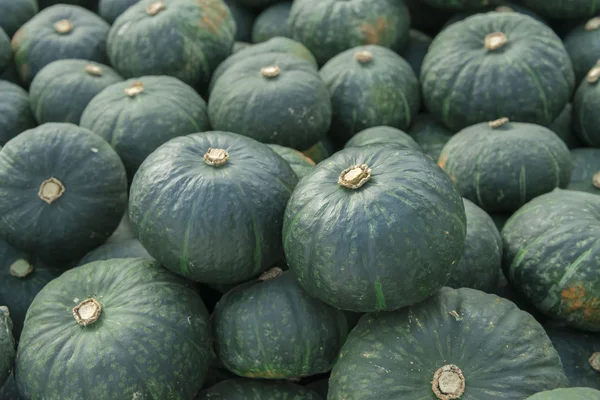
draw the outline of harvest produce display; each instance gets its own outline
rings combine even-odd
[[[0,400],[600,400],[600,0],[0,0]]]

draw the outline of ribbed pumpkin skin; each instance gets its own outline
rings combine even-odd
[[[28,312],[17,356],[15,377],[19,388],[25,398],[36,399],[42,398],[115,400],[146,399],[183,400],[193,398],[201,387],[211,360],[212,339],[208,321],[208,313],[200,297],[191,283],[174,275],[155,262],[139,259],[116,259],[96,262],[70,270],[48,284],[36,297]],[[102,310],[98,320],[88,326],[80,326],[74,318],[72,308],[91,296],[102,305]]]
[[[301,152],[287,147],[272,144],[267,145],[272,149],[284,159],[288,162],[298,177],[299,179],[304,177],[314,170],[315,162]]]
[[[13,327],[8,308],[4,306],[0,306],[0,385],[4,385],[4,384],[10,375],[12,370],[16,352],[14,339],[12,333],[12,329]]]
[[[50,122],[67,122],[79,124],[82,114],[89,101],[107,87],[124,79],[108,66],[81,60],[57,60],[43,67],[32,81],[29,92],[31,107],[39,124]],[[87,67],[100,68],[101,72],[88,72]]]
[[[293,383],[282,381],[269,381],[237,378],[239,379],[230,379],[219,383],[209,389],[204,390],[199,393],[195,400],[295,400],[325,400],[313,391]]]
[[[207,132],[173,139],[152,153],[141,166],[133,181],[130,192],[129,215],[140,241],[152,256],[174,272],[195,280],[208,283],[237,283],[251,278],[277,262],[282,255],[281,228],[285,206],[297,181],[297,176],[287,162],[267,146],[240,135],[224,132]],[[218,167],[207,165],[202,159],[209,148],[226,149],[230,157],[225,165]]]
[[[252,30],[252,43],[259,43],[264,42],[275,37],[291,37],[288,21],[293,1],[285,1],[273,5],[267,8],[259,14],[254,23]]]
[[[438,163],[450,176],[460,189],[462,195],[488,212],[514,212],[530,200],[557,187],[564,188],[569,184],[572,168],[569,150],[561,139],[547,128],[535,124],[508,122],[494,129],[487,123],[476,124],[461,131],[452,137],[444,147]]]
[[[353,48],[335,56],[322,67],[319,73],[329,89],[333,110],[333,118],[330,133],[332,139],[342,145],[358,132],[370,127],[384,125],[404,130],[410,126],[412,119],[417,113],[420,107],[420,93],[418,80],[411,67],[404,59],[389,49],[378,46],[363,46]],[[359,58],[370,54],[372,59],[363,63]]]
[[[573,130],[572,124],[573,108],[571,103],[568,103],[565,107],[561,113],[552,124],[547,127],[557,134],[565,143],[569,149],[577,148],[583,146]]]
[[[28,92],[20,87],[12,83],[0,80],[0,93],[3,93],[0,97],[0,146],[5,145],[8,141],[22,132],[35,127],[37,124],[31,110]]]
[[[600,391],[590,388],[570,387],[572,388],[556,389],[554,390],[541,392],[527,398],[526,400],[600,400]]]
[[[225,71],[216,82],[210,95],[208,110],[211,126],[216,130],[238,133],[264,143],[270,143],[302,150],[308,149],[326,136],[331,123],[332,114],[331,101],[325,84],[312,64],[295,56],[282,53],[259,54],[234,64]],[[270,77],[263,72],[263,68],[268,68],[273,66],[279,67],[280,72],[278,76]]]
[[[212,317],[214,329],[216,355],[226,368],[238,375],[251,378],[274,379],[296,378],[329,372],[348,333],[348,325],[344,312],[327,305],[305,293],[297,282],[292,272],[286,271],[274,278],[262,281],[257,280],[241,285],[225,294],[216,307]]]
[[[589,70],[595,65],[598,60],[598,56],[600,53],[600,29],[591,20],[591,23],[585,22],[579,25],[574,29],[568,33],[564,39],[564,45],[572,61],[575,73],[576,81],[579,84],[586,76]]]
[[[83,112],[80,125],[92,131],[111,144],[123,161],[130,181],[141,164],[158,147],[173,138],[210,130],[206,103],[193,88],[176,78],[168,76],[143,76],[114,84],[108,87],[92,99]],[[143,91],[132,95],[127,93],[139,81],[143,86]]]
[[[252,38],[252,30],[256,15],[255,11],[244,6],[237,0],[224,0],[234,19],[236,26],[235,40],[238,41],[250,42]]]
[[[417,78],[420,75],[421,67],[430,45],[432,41],[432,38],[425,34],[412,28],[409,32],[409,41],[400,55],[409,63]]]
[[[117,18],[131,6],[137,3],[140,0],[99,0],[98,9],[98,14],[105,20],[112,25]]]
[[[504,253],[503,258],[503,267],[510,283],[528,298],[539,311],[552,318],[564,321],[571,327],[593,332],[600,332],[600,242],[598,238],[600,234],[600,197],[589,193],[567,190],[555,190],[533,200],[516,212],[508,221],[502,231]]]
[[[91,251],[79,261],[78,266],[84,265],[96,261],[101,261],[114,259],[133,258],[142,258],[148,260],[154,260],[148,253],[142,245],[137,239],[131,239],[113,243],[105,244]]]
[[[175,77],[194,87],[200,88],[208,84],[212,72],[231,53],[234,42],[235,30],[235,22],[229,9],[222,0],[174,0],[164,1],[165,9],[154,15],[149,15],[147,10],[156,0],[142,0],[129,8],[115,20],[108,37],[108,54],[112,66],[126,78],[130,78],[147,75],[167,75]]]
[[[16,32],[12,39],[15,60],[21,79],[28,86],[37,73],[45,66],[54,61],[62,59],[82,59],[103,64],[108,64],[106,48],[109,25],[97,15],[79,6],[58,4],[44,9],[25,24]],[[67,33],[59,33],[53,24],[63,20],[69,20],[72,25],[72,30]]]
[[[17,30],[38,12],[38,5],[36,0],[13,0],[0,3],[0,28],[11,38]]]
[[[294,0],[289,19],[290,34],[292,38],[304,44],[315,56],[320,66],[324,64],[336,55],[354,47],[365,45],[377,45],[399,51],[408,43],[408,34],[410,22],[409,12],[403,0],[382,0],[375,2],[368,0],[341,1],[335,0]]]
[[[365,146],[373,144],[394,144],[405,148],[409,148],[421,151],[420,146],[409,135],[398,129],[387,126],[376,126],[364,130],[356,134],[345,144],[344,148]]]
[[[430,156],[433,160],[437,162],[444,146],[450,139],[454,133],[439,123],[430,114],[422,113],[415,116],[411,125],[408,130],[409,135],[419,144],[424,153]]]
[[[455,10],[480,9],[484,7],[489,4],[489,0],[424,0],[425,3],[433,7],[444,9]]]
[[[76,260],[105,241],[118,225],[127,204],[127,183],[123,164],[108,143],[90,131],[71,124],[49,123],[24,132],[7,143],[0,152],[0,230],[4,239],[10,244],[47,261],[63,262]],[[51,178],[58,179],[64,186],[64,193],[50,204],[40,198],[39,193],[42,183]]]
[[[439,399],[432,390],[432,380],[437,369],[445,365],[454,364],[464,373],[465,391],[460,400],[490,400],[521,399],[540,390],[567,386],[568,382],[562,369],[560,360],[543,329],[529,314],[518,309],[513,303],[493,295],[466,288],[455,290],[443,288],[440,292],[420,304],[390,313],[366,314],[350,334],[330,377],[328,398],[354,400],[397,399],[408,400]]]
[[[463,251],[466,223],[462,199],[447,175],[440,170],[431,159],[419,151],[378,145],[346,148],[318,165],[313,173],[300,181],[287,206],[284,222],[284,248],[288,264],[305,290],[311,295],[337,308],[360,312],[398,309],[421,301],[430,296],[447,282],[453,264],[459,261]],[[350,167],[366,163],[371,170],[371,178],[359,189],[350,189],[337,184],[340,173]]]
[[[591,147],[600,147],[600,130],[598,130],[598,124],[600,124],[600,116],[598,116],[597,110],[600,105],[600,85],[597,81],[592,83],[585,78],[581,83],[575,94],[573,101],[573,129],[580,140],[584,144]]]
[[[600,195],[600,183],[594,185],[594,176],[600,172],[600,149],[592,148],[579,148],[571,150],[571,157],[574,166],[570,182],[567,188],[571,190],[576,190],[583,191]]]
[[[443,30],[433,41],[423,63],[421,73],[421,83],[424,101],[427,108],[436,118],[451,130],[456,131],[477,123],[507,117],[515,121],[536,123],[542,125],[548,125],[556,119],[567,103],[575,86],[574,75],[570,59],[561,41],[551,29],[530,17],[516,13],[492,13],[478,14],[456,23]],[[501,31],[507,38],[507,44],[495,50],[488,50],[484,44],[486,35]]]
[[[590,18],[596,16],[600,10],[600,0],[558,0],[542,1],[542,2],[535,0],[522,0],[523,5],[541,15],[549,18],[560,19]]]

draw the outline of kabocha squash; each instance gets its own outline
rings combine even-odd
[[[290,382],[280,381],[270,381],[238,378],[223,381],[214,386],[199,393],[195,400],[214,400],[218,399],[229,400],[279,400],[283,399],[288,400],[325,400],[325,398],[321,398],[317,393],[309,389]]]
[[[568,381],[564,374],[559,357],[543,329],[529,314],[520,310],[512,303],[493,295],[466,288],[455,290],[444,288],[434,296],[415,306],[389,313],[375,313],[364,316],[348,338],[333,369],[329,384],[328,398],[354,400],[397,399],[408,400],[437,399],[488,400],[521,399],[538,391],[568,386]]]
[[[166,75],[173,76],[196,88],[201,88],[207,85],[213,70],[231,53],[234,42],[235,22],[229,9],[222,0],[171,0],[165,1],[143,0],[130,7],[114,22],[108,37],[108,54],[112,66],[127,79],[147,75]]]
[[[139,259],[115,259],[92,263],[72,269],[46,285],[34,300],[28,312],[18,350],[15,377],[20,391],[25,398],[43,398],[113,400],[148,399],[192,399],[201,388],[211,361],[211,335],[208,322],[208,313],[200,297],[191,283],[174,275],[155,262]]]
[[[404,59],[409,63],[417,77],[420,75],[421,67],[430,45],[432,41],[432,38],[425,34],[412,28],[409,32],[409,40],[401,54]]]
[[[252,30],[252,43],[259,43],[264,42],[275,37],[289,37],[290,33],[288,20],[293,1],[285,1],[273,5],[267,8],[259,14],[254,23]]]
[[[551,0],[547,1],[527,0],[522,0],[523,5],[532,10],[540,15],[555,19],[565,19],[588,18],[596,16],[600,11],[600,0]]]
[[[99,0],[98,9],[98,14],[105,20],[112,25],[117,18],[130,7],[138,2],[140,0]]]
[[[340,309],[360,312],[397,309],[422,301],[434,293],[448,281],[451,270],[462,256],[466,227],[465,213],[460,194],[447,175],[428,157],[419,151],[383,145],[345,148],[316,166],[315,171],[300,181],[289,202],[285,213],[283,233],[285,254],[289,266],[305,290],[312,296]]]
[[[325,137],[330,126],[332,113],[330,97],[325,84],[311,63],[295,56],[282,53],[267,53],[256,55],[234,64],[225,71],[217,80],[210,95],[208,110],[211,125],[213,129],[238,133],[264,143],[276,144],[300,150],[306,150]]]
[[[223,0],[229,9],[235,22],[236,28],[234,40],[239,41],[250,42],[252,39],[252,31],[254,22],[256,18],[256,13],[252,10],[240,4],[238,0]]]
[[[373,126],[385,125],[404,130],[410,126],[412,119],[417,113],[420,107],[420,93],[418,80],[409,64],[401,57],[392,51],[383,47],[370,45],[353,48],[334,57],[321,68],[320,74],[329,89],[333,111],[333,116],[330,134],[334,141],[342,145],[358,132]]]
[[[327,305],[305,293],[290,271],[283,272],[277,267],[266,272],[257,280],[241,285],[225,294],[216,307],[212,317],[217,355],[226,368],[238,375],[251,378],[273,379],[296,378],[329,372],[348,333],[348,325],[344,312]]]
[[[449,130],[435,120],[435,118],[429,114],[422,113],[415,116],[411,125],[408,130],[409,135],[417,142],[425,154],[429,155],[434,161],[438,160],[443,148],[453,135],[453,132]]]
[[[35,118],[32,113],[28,94],[24,89],[12,83],[0,80],[0,145],[2,146],[11,139],[24,131],[33,128],[37,125]]]
[[[446,21],[444,28],[452,24],[463,20],[473,15],[480,13],[485,13],[494,11],[507,13],[514,13],[514,12],[527,15],[543,23],[546,21],[530,10],[514,2],[494,1],[496,4],[473,10],[463,11],[455,13],[451,18]]]
[[[567,188],[571,190],[576,190],[583,191],[600,195],[600,149],[592,148],[580,148],[571,150],[571,156],[574,167],[571,176],[570,182]]]
[[[584,79],[590,70],[597,62],[600,56],[600,24],[600,17],[597,16],[579,25],[574,29],[568,33],[564,39],[564,44],[573,64],[576,80],[578,84]],[[598,12],[600,12],[599,6]]]
[[[8,37],[12,37],[18,29],[34,16],[38,11],[38,5],[36,0],[13,0],[0,3],[0,29],[4,30]]]
[[[39,71],[48,64],[59,59],[82,59],[107,65],[106,44],[110,26],[97,15],[79,6],[58,4],[47,8],[36,15],[19,29],[12,39],[15,61],[22,81],[28,86]]]
[[[315,166],[315,162],[301,152],[293,149],[277,145],[272,144],[267,145],[288,162],[298,177],[301,178],[312,172]]]
[[[409,148],[417,150],[421,150],[420,146],[409,135],[398,129],[387,126],[376,126],[363,130],[355,135],[345,144],[344,148],[353,147],[359,147],[374,144],[394,144],[405,148]]]
[[[516,121],[548,125],[556,119],[567,103],[575,86],[574,74],[570,59],[561,41],[550,28],[528,16],[517,13],[505,13],[491,12],[484,14],[478,14],[456,23],[443,30],[433,41],[422,65],[421,82],[424,102],[429,112],[452,131],[457,131],[471,125],[503,117]]]
[[[95,261],[99,261],[115,259],[132,258],[141,258],[149,260],[153,260],[153,259],[137,239],[131,239],[122,241],[114,243],[109,243],[98,247],[90,252],[79,261],[78,266],[84,265]]]
[[[433,7],[437,8],[455,10],[480,9],[484,7],[489,4],[489,0],[424,0],[425,3]]]
[[[5,306],[0,306],[0,385],[4,385],[10,375],[13,368],[13,364],[15,359],[15,342],[12,333],[12,321],[10,317],[9,309]]]
[[[516,212],[508,221],[502,230],[503,246],[503,267],[510,283],[528,298],[539,311],[552,318],[563,321],[572,327],[593,332],[600,332],[600,242],[598,238],[600,234],[600,196],[583,192],[558,189],[534,199]]]
[[[590,388],[570,387],[572,388],[557,389],[549,391],[544,391],[527,398],[526,400],[600,400],[600,391],[595,389]]]
[[[117,227],[127,204],[127,184],[125,170],[118,156],[108,143],[92,132],[72,124],[58,123],[49,123],[24,132],[8,142],[0,152],[0,235],[11,245],[47,261],[65,262],[79,259],[89,251],[103,243]]]
[[[305,45],[315,56],[320,66],[338,54],[352,48],[363,45],[377,45],[399,51],[408,43],[410,18],[408,9],[403,1],[391,0],[382,0],[375,2],[368,0],[341,1],[335,0],[294,0],[289,19],[289,25],[291,37]]]
[[[573,108],[571,103],[568,103],[565,107],[561,113],[557,118],[548,128],[557,134],[565,143],[569,149],[577,148],[582,146],[580,141],[575,133],[572,128],[572,122]]]
[[[110,143],[121,158],[126,168],[129,180],[132,180],[135,173],[147,156],[164,143],[173,138],[199,132],[210,130],[206,103],[193,88],[176,78],[168,76],[144,76],[113,84],[92,99],[83,112],[80,125],[92,131]]]
[[[335,151],[334,145],[331,142],[329,138],[325,138],[307,150],[306,149],[303,153],[316,163],[320,162],[331,156]]]
[[[438,165],[445,170],[460,189],[462,195],[488,212],[513,212],[530,200],[557,187],[564,188],[569,184],[572,168],[569,150],[561,139],[547,128],[535,124],[512,122],[505,118],[486,123],[480,123],[467,128],[454,135],[445,145],[439,159]]]
[[[255,276],[279,261],[282,255],[281,228],[285,207],[297,180],[297,176],[289,164],[266,145],[237,134],[225,132],[207,132],[173,139],[160,147],[145,160],[134,178],[130,192],[129,215],[142,244],[152,256],[174,272],[200,282],[222,284],[242,282]]]
[[[4,31],[0,27],[0,73],[4,72],[9,66],[12,60],[12,52],[10,39]]]
[[[600,123],[600,116],[598,116],[597,109],[600,104],[600,84],[597,82],[600,77],[600,63],[590,70],[586,78],[581,83],[575,94],[573,102],[573,128],[581,142],[588,146],[595,147],[600,147],[600,131],[598,127]]]
[[[109,67],[101,64],[93,63],[83,60],[67,60],[54,61],[42,68],[32,81],[29,92],[31,106],[37,120],[41,124],[48,122],[67,122],[79,124],[82,113],[89,102],[106,87],[123,80],[121,76]]]
[[[544,324],[548,322],[548,317],[539,312],[531,302],[513,286],[508,281],[503,271],[500,275],[499,283],[497,289],[493,293],[514,303],[517,307],[533,316],[540,324]]]

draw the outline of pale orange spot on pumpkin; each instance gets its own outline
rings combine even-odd
[[[379,17],[374,25],[368,22],[361,24],[360,29],[361,33],[365,36],[365,44],[379,44],[381,40],[381,33],[387,29],[388,23],[387,19],[384,17]]]
[[[208,10],[210,10],[210,15],[203,15],[201,23],[198,24],[201,26],[205,26],[213,33],[218,33],[222,25],[224,20],[229,16],[228,10],[221,6],[221,2],[216,2],[213,0],[199,0],[198,3],[202,8],[204,13],[208,13]]]
[[[586,289],[580,284],[574,284],[562,290],[561,295],[561,308],[567,315],[578,311],[583,312],[584,321],[600,321],[600,299],[597,297],[586,298],[587,294]]]
[[[447,164],[448,154],[446,153],[442,153],[439,160],[438,161],[438,166],[443,169],[445,170],[445,168]]]

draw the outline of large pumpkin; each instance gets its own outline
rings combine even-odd
[[[346,148],[317,165],[315,171],[300,181],[287,206],[284,223],[284,248],[288,264],[305,290],[311,295],[340,309],[355,311],[393,310],[419,302],[430,296],[447,282],[452,268],[462,256],[466,227],[465,213],[460,194],[449,178],[429,157],[416,150],[383,145]]]
[[[512,120],[547,125],[553,122],[567,103],[575,86],[574,74],[570,59],[561,41],[549,27],[530,17],[517,13],[490,12],[485,14],[478,14],[451,25],[436,36],[422,65],[421,82],[424,101],[427,108],[435,117],[453,131],[457,131],[470,125],[507,116]]]
[[[110,24],[112,25],[117,18],[130,7],[138,2],[140,0],[99,0],[98,9],[98,14]]]
[[[0,152],[0,236],[10,244],[45,260],[65,262],[76,260],[105,241],[118,225],[126,206],[127,198],[127,184],[125,170],[118,156],[107,142],[92,132],[72,124],[58,123],[48,123],[22,133],[7,143]]]
[[[435,120],[435,118],[430,114],[422,113],[415,116],[412,123],[407,132],[419,145],[425,154],[429,155],[433,160],[437,162],[444,146],[450,139],[454,133]]]
[[[130,191],[129,214],[140,241],[152,256],[176,273],[201,282],[223,284],[242,282],[255,276],[280,260],[282,253],[281,228],[286,204],[297,181],[297,177],[290,165],[266,145],[234,133],[222,132],[207,132],[173,139],[160,147],[146,159],[136,174]]]
[[[15,375],[19,389],[25,398],[40,399],[44,398],[112,400],[149,399],[192,399],[202,386],[211,358],[211,335],[208,322],[208,313],[194,286],[163,268],[156,262],[139,259],[115,259],[96,262],[72,269],[51,282],[38,294],[29,309],[18,350]]]
[[[0,145],[2,146],[11,139],[22,132],[35,127],[37,125],[31,109],[28,93],[20,87],[12,83],[0,80]]]
[[[565,19],[588,18],[596,16],[600,10],[600,0],[548,0],[544,1],[532,0],[522,0],[522,3],[527,7],[539,14],[554,19]]]
[[[598,81],[600,77],[600,63],[590,70],[586,78],[582,81],[575,94],[573,102],[573,128],[581,142],[588,146],[595,147],[600,147],[600,131],[597,126],[600,124],[600,116],[598,116],[596,111],[600,103],[600,84]]]
[[[543,391],[536,394],[532,396],[527,398],[526,400],[600,400],[600,391],[595,389],[582,387],[570,387],[572,388],[567,388]]]
[[[210,388],[204,390],[199,393],[195,400],[264,400],[325,400],[315,392],[309,389],[291,382],[281,381],[270,381],[238,378],[225,380]]]
[[[600,17],[595,17],[584,22],[568,33],[564,39],[564,45],[571,59],[574,68],[576,80],[578,84],[584,79],[591,68],[597,63],[600,53],[600,21]],[[597,10],[600,12],[600,8]]]
[[[267,145],[272,149],[284,159],[288,162],[298,177],[299,179],[304,177],[314,170],[315,162],[301,152],[287,147],[272,144]]]
[[[571,150],[571,156],[574,167],[571,176],[570,182],[567,188],[573,190],[579,190],[600,195],[600,148],[579,148]]]
[[[141,258],[149,260],[153,260],[153,259],[137,239],[130,239],[112,243],[108,243],[100,246],[88,253],[79,261],[78,266],[84,265],[95,261],[99,261],[115,259],[132,258]]]
[[[409,148],[417,150],[421,150],[420,146],[415,142],[413,138],[401,130],[387,126],[375,126],[359,132],[355,135],[345,144],[344,148],[353,147],[359,147],[374,144],[394,144],[405,148]]]
[[[38,5],[36,0],[12,0],[10,1],[4,1],[0,3],[0,29],[4,30],[9,37],[12,37],[16,31],[38,12]]]
[[[254,23],[252,30],[252,43],[261,43],[275,37],[291,37],[288,20],[293,1],[285,1],[283,2],[277,3],[267,8],[259,14]]]
[[[4,385],[10,375],[13,368],[13,364],[15,359],[15,341],[12,332],[12,322],[9,310],[6,306],[0,306],[0,386]]]

